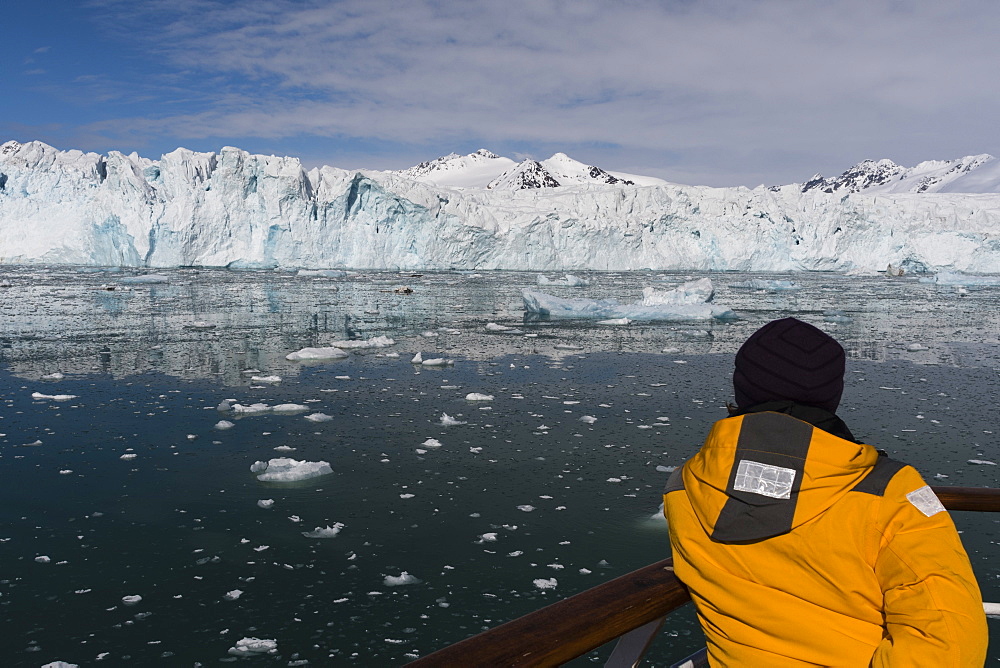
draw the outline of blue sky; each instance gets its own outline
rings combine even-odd
[[[999,154],[1000,3],[990,0],[503,0],[268,0],[34,0],[5,3],[0,56],[0,140],[40,140],[63,149],[133,152],[153,159],[179,146],[208,152],[229,144],[257,153],[299,156],[307,166],[327,164],[345,168],[399,169],[452,152],[468,153],[482,147],[512,158],[546,158],[558,151],[605,169],[652,175],[685,184],[756,186],[803,181],[818,172],[831,176],[864,159],[890,158],[903,165],[983,153]]]

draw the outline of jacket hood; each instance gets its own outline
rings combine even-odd
[[[761,410],[717,421],[700,451],[684,465],[682,474],[684,487],[700,523],[713,540],[726,543],[752,543],[783,534],[819,516],[850,491],[869,471],[878,459],[878,453],[872,446],[854,442],[846,428],[835,435],[793,415],[799,412],[794,405],[782,404],[771,406],[765,404]],[[814,422],[844,425],[834,414],[810,407],[807,414]]]

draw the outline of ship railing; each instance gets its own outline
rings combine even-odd
[[[674,574],[671,559],[664,559],[434,652],[407,664],[409,668],[463,668],[544,667],[559,666],[617,639],[617,643],[605,664],[606,668],[638,667],[668,615],[691,600],[687,590]],[[934,487],[934,491],[947,510],[1000,512],[1000,489],[960,487]],[[694,668],[706,664],[703,651],[674,664],[678,668]]]

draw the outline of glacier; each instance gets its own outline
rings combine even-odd
[[[41,142],[0,144],[0,264],[64,264],[132,268],[209,267],[294,270],[521,270],[559,272],[590,270],[838,271],[852,273],[883,271],[890,264],[910,274],[949,271],[985,274],[1000,273],[1000,192],[958,192],[960,180],[941,181],[939,192],[805,188],[797,184],[767,188],[716,188],[616,177],[613,184],[602,170],[581,172],[561,153],[549,161],[549,168],[570,184],[557,187],[516,189],[457,186],[404,171],[345,170],[327,166],[307,170],[297,158],[256,155],[228,146],[215,153],[178,149],[155,160],[113,151],[105,155],[56,149]],[[976,155],[978,190],[988,190],[999,160]],[[483,154],[477,163],[512,169],[513,162]],[[897,170],[882,167],[890,179],[901,180]],[[922,162],[922,185],[930,167]]]

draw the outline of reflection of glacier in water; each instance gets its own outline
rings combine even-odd
[[[768,278],[743,274],[708,274],[715,288],[714,305],[731,309],[739,319],[671,322],[634,322],[625,327],[598,326],[591,320],[542,320],[526,314],[520,289],[536,286],[537,274],[512,272],[407,274],[369,273],[339,277],[217,270],[176,270],[156,273],[148,283],[123,273],[61,268],[13,267],[0,272],[1,358],[14,372],[33,378],[50,372],[131,374],[153,370],[184,378],[215,378],[241,385],[245,368],[267,369],[280,374],[295,374],[297,367],[284,359],[286,354],[304,347],[320,347],[342,340],[389,336],[396,340],[399,354],[423,351],[482,360],[508,351],[561,355],[567,348],[589,351],[659,352],[665,349],[694,354],[734,351],[750,332],[767,320],[793,314],[827,329],[845,344],[853,358],[876,360],[902,358],[927,363],[978,364],[995,356],[981,344],[996,344],[1000,317],[1000,295],[996,287],[933,285],[909,278],[862,277],[831,274],[796,274],[790,291],[788,275]],[[586,274],[588,285],[561,287],[555,281],[545,289],[560,298],[641,300],[643,287],[665,290],[693,276],[643,272]],[[521,336],[486,330],[490,322],[521,328]]]
[[[0,277],[0,435],[0,564],[0,610],[6,664],[35,666],[58,660],[86,665],[101,655],[109,665],[204,665],[231,658],[247,637],[273,641],[277,653],[257,660],[277,665],[395,665],[666,556],[663,524],[652,521],[668,471],[693,453],[731,395],[732,352],[761,322],[794,313],[832,332],[852,351],[842,414],[855,434],[917,466],[932,485],[998,486],[995,432],[998,288],[939,286],[908,280],[815,274],[794,276],[797,291],[749,281],[789,278],[714,274],[715,301],[734,310],[741,320],[598,325],[591,321],[525,320],[519,289],[537,284],[533,274],[361,274],[344,278],[187,270],[164,272],[167,283],[123,283],[124,274],[14,268]],[[664,291],[686,275],[587,273],[588,286],[544,286],[559,296],[637,301],[646,285]],[[956,513],[987,600],[1000,600],[1000,569],[993,563],[1000,526],[989,517]],[[671,618],[649,661],[656,666],[690,653],[701,642],[691,610]],[[345,360],[312,364],[288,362],[289,351],[377,335],[398,341],[388,348],[352,350]],[[299,482],[261,482],[250,468],[279,458],[328,463],[332,472]],[[414,352],[455,360],[454,366],[427,368],[409,363]],[[493,396],[491,401],[469,401],[470,393]]]

